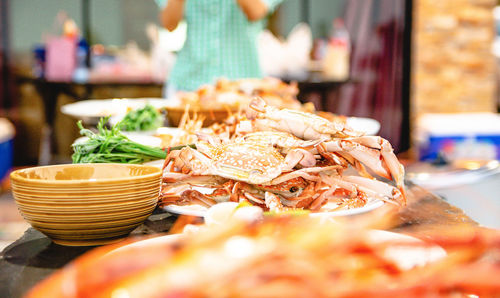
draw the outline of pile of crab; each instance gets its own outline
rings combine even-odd
[[[313,114],[294,110],[276,108],[268,105],[260,98],[252,101],[245,117],[233,117],[225,124],[212,127],[213,134],[199,134],[195,146],[169,152],[164,164],[160,200],[160,205],[191,205],[196,204],[208,207],[225,201],[246,202],[274,212],[295,209],[305,209],[315,212],[362,207],[371,199],[403,205],[406,201],[403,181],[404,169],[397,159],[389,142],[379,136],[366,136],[347,127],[343,121],[333,122]],[[388,183],[375,179],[374,175],[394,181]],[[354,168],[353,174],[348,174],[347,168]]]

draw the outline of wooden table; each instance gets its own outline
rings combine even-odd
[[[20,297],[35,284],[93,247],[67,247],[58,245],[39,232],[30,227],[22,237],[7,247],[0,255],[0,297]],[[450,226],[462,224],[469,225],[478,225],[469,218],[463,211],[449,204],[441,198],[415,185],[408,185],[408,205],[394,212],[383,214],[383,216],[390,216],[394,219],[392,231],[412,234],[423,238],[430,231],[449,228]],[[131,234],[136,235],[164,233],[170,229],[177,216],[158,210]],[[379,212],[385,212],[383,206]]]

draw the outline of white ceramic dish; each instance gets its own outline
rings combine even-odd
[[[80,101],[75,103],[68,104],[61,107],[61,111],[65,114],[81,120],[87,124],[91,124],[96,125],[101,117],[118,115],[126,113],[128,109],[136,109],[144,107],[148,103],[157,108],[161,108],[167,105],[168,100],[160,98],[139,98],[135,99],[113,99],[91,100]]]
[[[384,202],[376,199],[369,201],[364,207],[329,212],[325,212],[311,213],[310,216],[316,217],[320,217],[324,216],[327,217],[346,216],[350,216],[363,213],[369,212],[378,208],[384,205]],[[182,206],[176,205],[169,205],[162,207],[164,211],[166,211],[173,214],[184,215],[203,217],[206,215],[208,208],[200,205],[192,204],[194,205],[186,205]]]
[[[347,120],[347,124],[354,130],[363,132],[367,135],[375,135],[379,132],[381,125],[377,120],[371,118],[355,117],[348,117]]]
[[[160,168],[160,169],[163,168],[164,160],[162,159],[158,159],[160,160],[155,160],[144,163],[143,165],[154,166]]]

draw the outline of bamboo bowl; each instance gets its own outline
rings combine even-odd
[[[11,173],[11,178],[13,194],[20,213],[33,227],[46,235],[58,244],[72,246],[81,246],[100,245],[118,241],[125,237],[145,220],[152,212],[156,206],[160,187],[161,169],[152,166],[119,164],[69,164],[63,165],[30,168],[15,171]]]

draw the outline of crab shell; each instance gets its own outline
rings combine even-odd
[[[283,148],[283,149],[300,148],[310,147],[318,144],[318,141],[305,141],[288,132],[276,131],[258,131],[256,132],[248,133],[242,138],[246,141],[249,141],[263,144],[273,146],[277,146]],[[287,152],[285,149],[283,152]]]
[[[265,184],[269,182],[280,175],[285,165],[285,159],[275,147],[260,144],[253,142],[241,142],[225,144],[218,146],[213,146],[205,142],[199,142],[197,145],[198,150],[207,155],[211,160],[210,171],[212,175],[217,175],[226,178],[241,181],[252,184]]]

